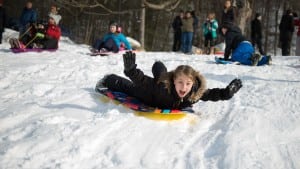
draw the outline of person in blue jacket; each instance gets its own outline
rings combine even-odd
[[[30,24],[36,23],[37,21],[37,14],[36,10],[32,8],[32,2],[30,1],[29,0],[26,4],[26,5],[23,10],[20,18],[20,29],[19,27],[20,36],[21,36],[25,33],[27,29],[29,29]]]
[[[98,39],[93,46],[93,47],[92,51],[95,52],[102,52],[100,53],[111,51],[115,53],[119,52],[123,46],[124,44],[125,49],[128,50],[132,50],[132,48],[130,44],[123,33],[121,33],[121,31],[116,22],[112,22],[109,27],[110,31],[109,33],[105,34],[103,38],[102,39]]]
[[[253,45],[248,41],[246,39],[242,34],[240,28],[236,26],[231,23],[224,23],[220,28],[221,33],[225,38],[225,46],[224,60],[232,60],[230,61],[238,62],[244,65],[258,66],[268,64],[270,65],[272,60],[270,56],[264,56],[259,54],[255,52]],[[231,59],[229,59],[229,58],[231,54]]]

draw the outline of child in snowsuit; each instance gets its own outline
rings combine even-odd
[[[247,65],[258,66],[266,64],[271,64],[271,56],[262,56],[259,54],[255,54],[254,48],[251,42],[247,41],[245,37],[242,34],[240,28],[230,23],[226,23],[222,25],[220,29],[221,33],[225,38],[225,49],[224,60],[230,60],[229,57],[232,52],[231,59],[231,61],[238,62],[242,64]]]
[[[106,52],[111,51],[115,53],[119,52],[120,50],[121,45],[124,44],[126,49],[128,50],[132,50],[132,48],[130,44],[123,33],[122,34],[119,28],[117,23],[116,22],[112,22],[110,25],[110,32],[105,35],[104,36],[102,39],[98,39],[93,46],[92,52]]]
[[[111,90],[125,93],[140,100],[144,103],[151,106],[161,108],[176,109],[180,109],[193,106],[191,105],[201,100],[205,101],[212,100],[210,101],[226,100],[230,99],[242,86],[241,80],[235,79],[225,88],[219,88],[207,89],[205,78],[191,67],[187,65],[178,66],[174,71],[167,72],[167,69],[163,63],[158,61],[153,64],[152,71],[154,78],[147,76],[139,69],[135,63],[135,53],[129,52],[123,55],[124,67],[124,73],[131,80],[128,80],[115,74],[107,75],[97,83],[95,90],[98,90],[102,88],[107,88]]]
[[[214,54],[214,47],[216,43],[217,35],[218,23],[215,19],[215,13],[209,13],[208,17],[206,21],[202,26],[204,36],[205,40],[204,44],[205,46],[206,51],[204,52],[207,54]]]

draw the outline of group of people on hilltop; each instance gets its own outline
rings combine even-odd
[[[261,39],[262,39],[260,19],[262,18],[257,14],[257,22],[252,22],[253,31],[252,42],[248,41],[242,34],[241,30],[238,26],[234,25],[234,11],[231,5],[231,0],[226,0],[223,8],[222,15],[221,26],[219,26],[218,22],[215,18],[215,13],[213,12],[208,13],[207,19],[205,21],[202,25],[202,29],[204,37],[204,45],[206,54],[214,54],[214,47],[217,43],[218,33],[224,37],[226,47],[223,60],[227,60],[236,61],[242,64],[255,66],[258,65],[271,64],[271,56],[264,56],[265,54],[262,49]],[[192,38],[194,30],[192,28],[193,20],[188,10],[184,15],[181,11],[179,16],[176,16],[173,22],[174,34],[174,38],[173,51],[177,51],[181,50],[181,52],[186,53],[191,53],[192,45]],[[255,53],[254,47],[256,43],[258,47],[261,55]]]
[[[241,29],[237,26],[234,23],[235,16],[234,11],[231,5],[231,0],[226,0],[225,2],[224,9],[222,15],[222,24],[219,30],[220,34],[224,37],[225,43],[224,60],[229,60],[240,63],[245,65],[258,66],[267,64],[271,64],[272,60],[271,56],[264,53],[262,49],[262,45],[261,41],[262,39],[261,18],[260,14],[257,13],[254,20],[251,23],[251,41],[247,40],[247,39],[242,33]],[[255,44],[258,47],[260,54],[255,52]]]
[[[56,5],[52,5],[49,13],[48,14],[48,21],[45,23],[38,21],[38,17],[37,12],[33,7],[32,1],[27,1],[25,6],[22,11],[20,18],[19,33],[19,38],[11,38],[9,41],[12,49],[25,49],[29,48],[48,49],[57,49],[58,47],[59,40],[61,36],[61,30],[59,26],[59,23],[61,19],[61,15],[58,14],[58,9]]]
[[[298,15],[290,9],[289,9],[284,12],[284,13],[281,19],[279,27],[280,32],[279,39],[280,45],[279,45],[282,51],[282,56],[287,56],[291,55],[292,36],[295,30],[295,26],[298,26],[298,29],[296,43],[296,53],[295,51],[296,56],[300,56],[300,21]],[[259,50],[260,54],[264,55],[265,54],[262,47],[262,27],[261,22],[262,18],[261,14],[257,13],[256,14],[254,20],[251,21],[251,38],[253,46],[257,45],[257,46]]]
[[[179,15],[174,18],[172,25],[174,32],[174,40],[172,50],[175,51],[179,51],[179,50],[187,54],[191,54],[194,35],[195,29],[197,29],[198,22],[198,18],[195,15],[194,11],[187,11],[185,12],[181,10],[179,13]]]

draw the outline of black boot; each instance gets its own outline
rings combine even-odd
[[[98,92],[104,89],[108,89],[107,88],[105,85],[105,80],[107,79],[108,75],[105,75],[104,77],[97,82],[95,89],[96,92]]]
[[[257,66],[257,65],[261,58],[261,55],[256,53],[252,54],[252,55],[250,59],[252,63],[251,65],[253,66]]]

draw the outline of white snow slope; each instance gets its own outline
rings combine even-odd
[[[29,53],[15,54],[10,52],[8,42],[0,46],[0,169],[15,169],[19,168],[30,169],[52,168],[73,169],[198,169],[300,169],[300,64],[299,57],[293,56],[287,57],[277,56],[273,57],[273,65],[256,67],[233,65],[218,65],[213,62],[213,56],[187,55],[169,52],[137,52],[137,66],[151,76],[151,66],[155,60],[162,60],[170,71],[181,64],[189,64],[198,70],[206,77],[209,88],[224,87],[233,79],[237,77],[242,79],[243,87],[231,100],[215,102],[199,102],[193,106],[197,113],[194,120],[187,118],[176,121],[155,121],[136,116],[129,110],[111,103],[103,103],[94,96],[94,87],[98,79],[109,73],[115,73],[123,76],[123,62],[120,54],[107,57],[91,57],[85,54],[89,52],[87,46],[74,44],[64,37],[60,43],[60,49],[55,52]],[[6,30],[4,42],[10,37],[17,36],[15,32]]]

